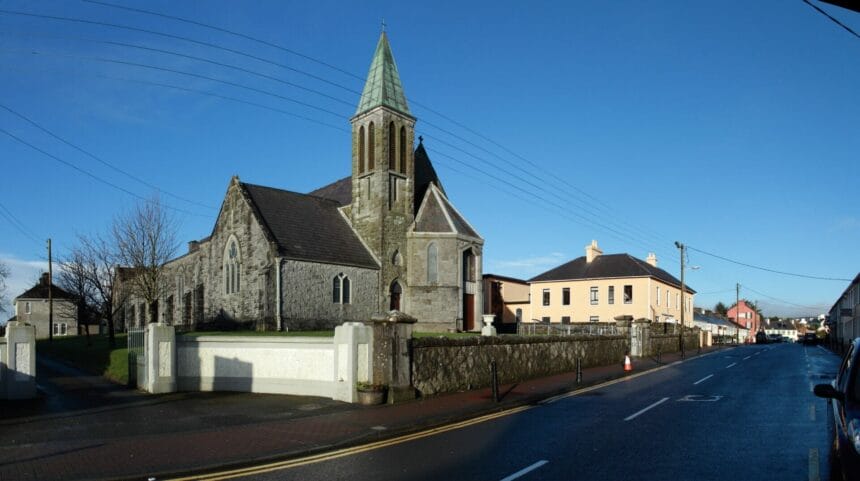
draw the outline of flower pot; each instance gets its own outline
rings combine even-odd
[[[385,394],[385,390],[376,390],[374,391],[357,391],[358,401],[361,405],[376,405],[384,403]]]

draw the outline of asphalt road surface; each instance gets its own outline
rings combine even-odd
[[[296,463],[288,467],[270,467],[240,478],[260,480],[393,480],[398,479],[421,480],[576,480],[829,480],[830,434],[824,401],[811,395],[812,385],[830,380],[836,372],[839,358],[820,347],[795,344],[746,345],[666,367],[659,371],[568,397],[559,397],[521,411],[457,429],[368,450],[357,449],[340,455]]]

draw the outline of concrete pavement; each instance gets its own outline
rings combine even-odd
[[[625,376],[621,364],[583,370],[583,384],[577,384],[574,372],[501,387],[502,401],[494,404],[490,388],[438,396],[397,405],[365,407],[319,398],[231,393],[180,393],[165,395],[147,395],[115,386],[97,377],[85,375],[59,364],[43,360],[39,366],[37,382],[45,394],[40,400],[14,403],[0,401],[0,480],[55,479],[139,479],[243,466],[268,460],[281,460],[379,440],[535,402],[581,387]],[[677,354],[663,355],[662,364],[653,359],[635,359],[633,374],[657,368],[680,359]]]

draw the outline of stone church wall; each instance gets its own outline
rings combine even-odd
[[[415,330],[437,332],[458,328],[457,319],[462,317],[462,296],[461,286],[462,252],[472,246],[480,253],[480,245],[452,234],[413,233],[409,235],[408,248],[410,262],[409,273],[409,293],[406,312],[419,320]],[[431,283],[428,279],[428,248],[431,242],[437,246],[437,281]],[[477,309],[475,314],[476,326],[480,326],[479,318],[482,310],[481,295],[481,282],[476,282],[475,304]],[[481,263],[479,255],[476,264],[476,279],[481,279]]]
[[[282,293],[283,299],[282,316],[285,327],[292,330],[327,329],[348,321],[367,321],[378,309],[378,270],[372,269],[290,260],[285,260],[282,269]],[[350,279],[351,297],[349,304],[333,303],[333,279],[341,273]]]

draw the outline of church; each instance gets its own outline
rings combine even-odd
[[[306,194],[242,182],[233,176],[210,236],[190,243],[187,253],[165,264],[165,288],[156,306],[156,317],[162,322],[191,329],[209,326],[224,327],[230,324],[261,330],[293,330],[326,329],[348,321],[367,321],[373,314],[398,310],[417,318],[420,331],[479,330],[482,311],[482,238],[451,203],[420,139],[415,148],[415,118],[410,111],[385,31],[381,34],[355,115],[351,118],[352,144],[351,175]],[[127,326],[141,325],[148,318],[144,303],[128,302],[122,315]]]

